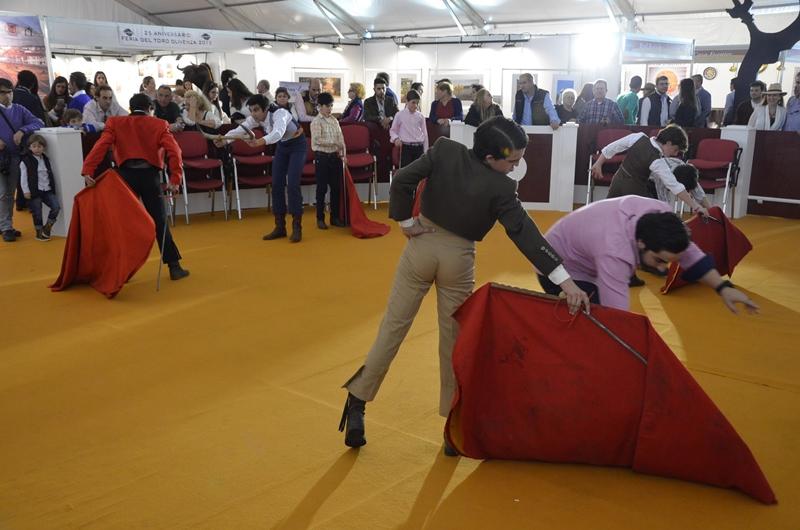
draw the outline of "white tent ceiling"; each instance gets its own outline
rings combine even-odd
[[[626,16],[633,16],[639,25],[648,19],[671,14],[679,14],[686,20],[700,15],[717,13],[730,20],[723,11],[733,6],[730,0],[586,0],[561,0],[557,2],[537,0],[261,0],[126,0],[121,4],[134,8],[153,22],[168,25],[251,31],[312,36],[336,36],[319,8],[331,5],[331,10],[339,9],[358,27],[380,34],[407,33],[429,30],[439,30],[451,34],[458,32],[447,5],[448,1],[462,24],[472,34],[480,29],[466,13],[470,9],[481,19],[492,24],[490,31],[504,31],[503,25],[535,24],[608,18],[609,8],[624,24]],[[785,0],[755,0],[756,11],[767,8],[783,8],[787,21],[796,17],[798,3]],[[353,30],[334,14],[332,20],[344,35],[353,34]]]
[[[355,30],[369,30],[374,36],[427,35],[459,35],[453,17],[454,13],[469,35],[482,32],[480,21],[486,21],[488,33],[578,33],[599,25],[610,26],[609,11],[616,17],[623,32],[631,19],[638,31],[650,34],[695,39],[699,45],[745,44],[749,41],[746,29],[740,22],[727,16],[723,9],[732,7],[732,0],[479,0],[123,0],[71,0],[67,3],[48,0],[4,0],[3,9],[76,19],[88,19],[288,35],[299,37],[337,37],[321,8],[326,8],[333,24],[347,37],[357,36]],[[797,17],[800,0],[755,0],[753,10],[758,26],[765,31],[779,31]]]

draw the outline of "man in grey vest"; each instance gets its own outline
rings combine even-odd
[[[538,88],[534,82],[533,77],[530,73],[522,73],[518,80],[518,90],[515,95],[515,103],[513,115],[513,120],[520,125],[550,125],[554,131],[560,127],[560,120],[548,91]]]

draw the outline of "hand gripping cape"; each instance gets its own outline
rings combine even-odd
[[[75,196],[72,217],[65,247],[60,276],[50,287],[54,291],[61,291],[75,283],[87,283],[108,298],[113,298],[148,259],[155,237],[155,225],[148,213],[116,171],[109,169],[99,177],[95,187],[83,189]]]
[[[634,471],[737,489],[766,504],[776,503],[776,497],[746,444],[651,326],[647,317],[615,309],[593,306],[591,316],[580,313],[574,318],[553,297],[488,283],[472,295],[454,315],[461,328],[452,357],[458,387],[444,432],[450,444],[465,456],[481,459],[510,459],[632,467]]]
[[[342,199],[343,205],[342,211],[345,212],[345,217],[349,219],[352,235],[357,238],[370,238],[379,237],[385,235],[390,231],[390,227],[385,224],[370,220],[365,213],[350,172],[345,164],[343,177],[344,175],[346,193]]]
[[[720,208],[715,206],[709,209],[709,215],[715,219],[705,220],[697,214],[685,224],[690,228],[692,241],[702,250],[713,257],[716,268],[721,275],[731,276],[735,267],[752,249],[752,245],[746,236],[728,219]],[[678,263],[672,263],[668,272],[665,284],[660,291],[665,294],[689,283],[682,279],[683,270]]]

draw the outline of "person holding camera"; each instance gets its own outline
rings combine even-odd
[[[14,194],[19,182],[19,173],[20,155],[23,146],[22,141],[25,136],[43,127],[44,123],[23,106],[13,103],[13,91],[14,87],[11,81],[0,77],[0,231],[5,242],[13,242],[22,234],[13,228],[12,218],[13,214]]]

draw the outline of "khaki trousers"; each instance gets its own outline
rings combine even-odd
[[[400,259],[384,318],[380,325],[377,337],[367,356],[365,363],[344,386],[352,394],[358,398],[367,401],[373,400],[418,311],[423,298],[434,282],[436,286],[439,334],[440,396],[439,414],[446,417],[449,412],[455,387],[455,380],[452,367],[452,351],[458,332],[458,324],[451,316],[472,292],[474,285],[475,243],[447,231],[420,216],[422,226],[431,227],[436,231],[410,238]]]

